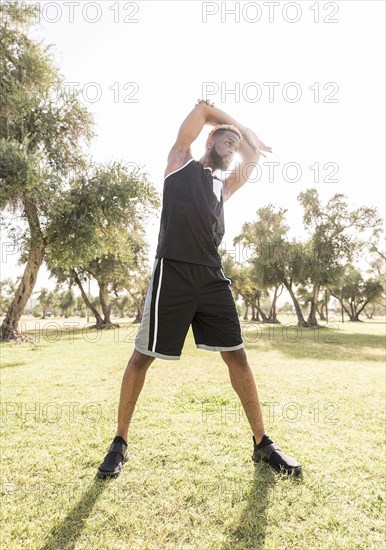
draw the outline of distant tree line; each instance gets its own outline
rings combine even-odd
[[[378,246],[382,228],[382,221],[379,217],[376,208],[363,207],[350,209],[343,194],[336,194],[323,206],[315,189],[309,189],[298,196],[304,212],[303,220],[307,236],[306,240],[295,240],[288,237],[289,228],[285,219],[286,210],[269,205],[261,208],[256,212],[256,219],[243,225],[241,233],[234,240],[234,245],[241,245],[236,260],[234,254],[224,251],[223,264],[228,274],[234,281],[233,286],[238,297],[242,298],[245,306],[244,320],[248,318],[249,310],[253,320],[260,320],[265,323],[277,323],[277,300],[284,290],[288,292],[300,327],[318,327],[318,320],[326,320],[330,298],[335,299],[351,321],[359,321],[360,315],[373,316],[375,311],[385,313],[385,256]],[[369,265],[369,273],[362,273],[356,265],[366,259]]]
[[[75,293],[72,287],[63,290],[64,285],[57,284],[55,290],[49,290],[46,288],[33,292],[34,299],[28,302],[23,314],[42,319],[53,317],[62,317],[67,318],[73,316],[78,316],[84,319],[87,315],[87,305],[81,295]],[[142,314],[142,309],[138,310],[138,306],[128,292],[121,295],[115,302],[111,312],[112,316],[124,318],[127,317],[132,318],[134,322],[140,321]],[[10,279],[6,279],[0,282],[0,316],[5,315],[13,298],[17,284]],[[88,300],[94,308],[99,309],[101,306],[99,296],[95,296],[87,294]]]

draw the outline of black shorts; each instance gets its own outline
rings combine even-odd
[[[188,330],[192,326],[196,347],[212,351],[231,351],[244,347],[237,310],[231,289],[231,280],[227,278],[221,268],[189,263],[162,258],[156,259],[147,292],[142,320],[135,342],[135,349],[144,354],[164,359],[180,359],[181,353]]]

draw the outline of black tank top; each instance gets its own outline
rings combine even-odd
[[[156,258],[165,258],[216,267],[221,267],[221,261],[218,251],[225,230],[224,225],[223,202],[221,193],[222,181],[212,176],[211,168],[204,168],[200,162],[191,159],[183,167],[167,176],[164,181],[163,202]]]

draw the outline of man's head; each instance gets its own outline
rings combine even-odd
[[[228,169],[239,146],[242,136],[239,130],[234,125],[223,124],[214,127],[214,128],[209,135],[206,144],[206,148],[212,162],[217,169],[224,170]]]

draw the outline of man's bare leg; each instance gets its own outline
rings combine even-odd
[[[127,443],[128,431],[131,419],[135,410],[136,403],[143,387],[148,368],[155,358],[141,353],[135,350],[130,358],[123,377],[121,387],[120,400],[118,410],[118,427],[116,435],[103,461],[99,466],[97,476],[104,478],[113,478],[118,476],[122,469],[123,464],[127,459],[128,452],[127,451],[128,447]]]
[[[130,358],[122,379],[119,405],[118,410],[118,426],[116,435],[122,437],[127,443],[129,425],[135,410],[136,403],[143,387],[148,368],[151,365],[155,358],[141,353],[135,350]]]
[[[301,464],[295,459],[283,453],[280,447],[278,446],[265,434],[261,408],[259,402],[256,386],[253,375],[248,363],[244,349],[225,352],[221,352],[222,357],[228,366],[231,382],[233,387],[240,399],[248,419],[255,438],[254,451],[252,458],[256,462],[263,460],[271,465],[276,471],[289,473],[301,474]],[[260,442],[262,446],[259,449],[258,445]],[[262,441],[264,435],[264,441]]]
[[[255,381],[246,356],[245,350],[242,347],[241,349],[232,351],[220,352],[223,359],[228,367],[231,383],[233,388],[239,397],[249,422],[257,444],[261,441],[265,433],[261,409],[256,386]]]

